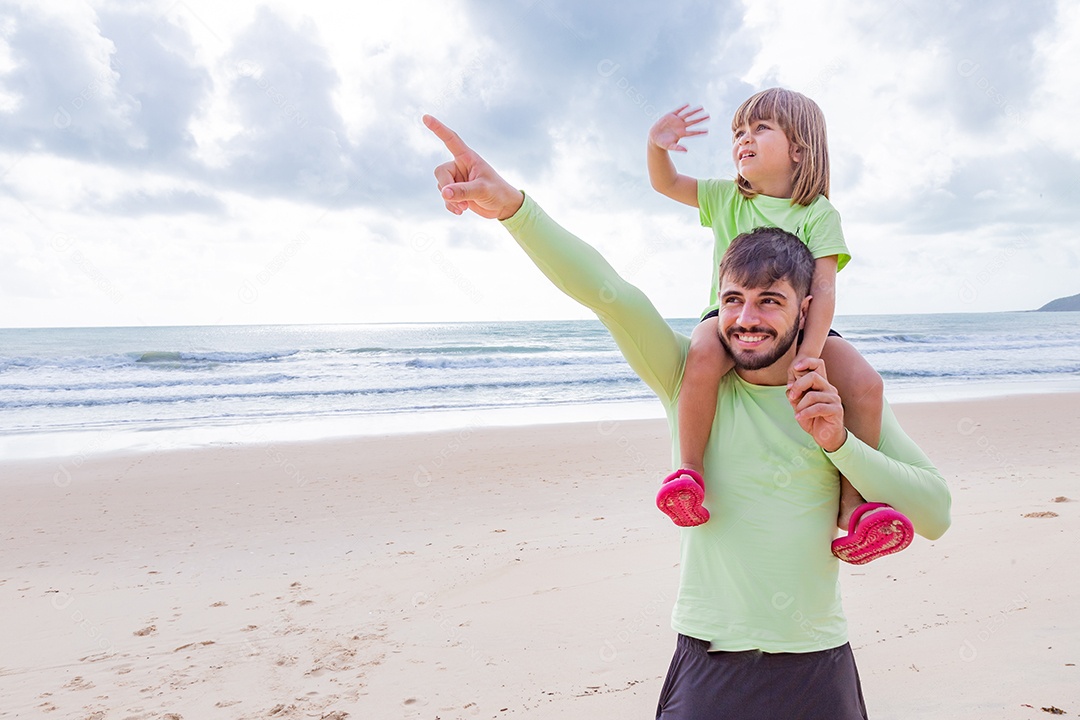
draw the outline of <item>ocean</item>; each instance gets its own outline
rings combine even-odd
[[[575,321],[361,325],[162,327],[52,329],[0,329],[0,458],[77,455],[114,450],[254,442],[572,420],[663,416],[661,405],[625,363],[603,326],[596,320]],[[946,400],[1023,393],[1080,391],[1080,313],[1016,313],[838,316],[833,325],[882,373],[890,402]],[[689,334],[695,319],[670,320],[678,331]]]

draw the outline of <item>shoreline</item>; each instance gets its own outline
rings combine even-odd
[[[302,717],[525,718],[645,716],[654,707],[675,641],[668,622],[677,580],[678,535],[650,501],[671,457],[666,422],[657,419],[490,428],[345,439],[88,456],[59,476],[55,458],[0,463],[0,526],[7,530],[3,562],[0,673],[20,679],[0,686],[0,706],[16,714],[159,716],[214,718]],[[1079,548],[1071,539],[1080,531],[1080,411],[1076,395],[1031,395],[970,401],[895,405],[900,422],[946,475],[953,493],[953,527],[936,543],[920,538],[906,552],[867,566],[841,568],[844,605],[869,711],[877,720],[976,717],[1043,718],[1042,706],[1080,713],[1074,690],[1080,683]]]

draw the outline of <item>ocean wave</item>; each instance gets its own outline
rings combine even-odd
[[[297,350],[279,350],[277,351],[246,352],[212,351],[141,351],[83,356],[58,356],[42,357],[22,356],[0,357],[0,373],[15,370],[69,370],[73,371],[112,370],[127,367],[152,367],[162,369],[220,364],[224,365],[269,362],[294,357],[303,351]]]
[[[238,352],[217,351],[207,352],[173,351],[147,351],[142,353],[135,359],[135,363],[151,364],[219,363],[224,364],[260,362],[277,360],[297,355],[300,350],[290,350],[286,351]]]
[[[914,356],[926,356],[941,357],[950,353],[969,354],[984,354],[991,353],[997,355],[1005,353],[1030,351],[1036,349],[1045,356],[1048,351],[1063,349],[1073,349],[1080,346],[1080,337],[1072,337],[1066,336],[1049,339],[1022,336],[1007,340],[974,336],[962,337],[951,336],[935,339],[916,348],[902,343],[891,343],[876,344],[867,340],[847,338],[864,355],[881,355],[910,354]]]
[[[1014,366],[1005,371],[999,367],[987,367],[975,368],[971,367],[920,369],[901,369],[893,370],[877,368],[879,373],[883,379],[971,379],[999,378],[1006,380],[1012,378],[1031,378],[1043,376],[1064,376],[1080,374],[1080,363],[1072,365],[1050,366],[1036,368],[1019,366]]]
[[[167,377],[159,380],[149,381],[123,380],[98,380],[91,382],[81,382],[65,381],[62,387],[44,384],[33,385],[29,384],[0,383],[0,393],[25,392],[81,392],[137,390],[151,390],[165,388],[178,388],[198,386],[238,386],[264,384],[268,385],[300,380],[297,376],[282,374],[264,375],[209,377],[200,378],[195,384],[190,379]],[[4,404],[0,400],[0,408]]]
[[[382,345],[346,348],[314,348],[303,351],[316,355],[326,354],[371,356],[408,354],[423,355],[476,355],[499,354],[531,354],[566,351],[566,347],[561,345],[465,345],[429,346],[407,345],[395,346]]]
[[[392,363],[415,369],[459,369],[482,368],[519,368],[615,365],[625,365],[625,361],[617,351],[609,354],[580,354],[566,353],[541,356],[479,356],[459,357],[413,358]]]
[[[869,334],[844,334],[844,337],[855,342],[873,342],[894,343],[917,344],[931,344],[941,341],[940,336],[932,336],[917,334],[885,334],[881,335]]]
[[[40,369],[51,370],[68,370],[79,371],[111,369],[132,364],[132,357],[121,354],[98,356],[58,357],[28,357],[24,356],[0,357],[0,373],[15,371],[36,370]]]
[[[653,398],[651,391],[633,373],[601,324],[593,320],[551,323],[463,323],[442,325],[213,328],[160,328],[0,331],[0,429],[115,426],[150,427],[160,422],[196,425],[272,417],[278,418],[520,406],[544,406]],[[892,385],[927,387],[961,383],[991,385],[997,380],[1080,383],[1080,335],[1075,320],[1044,314],[972,316],[881,316],[841,319],[837,327]],[[674,326],[690,334],[697,320],[685,320]]]
[[[183,394],[137,393],[113,393],[107,396],[83,396],[65,397],[56,392],[24,399],[8,397],[0,400],[0,409],[99,407],[131,405],[166,405],[180,403],[197,403],[227,401],[253,401],[270,400],[293,401],[324,399],[338,397],[382,397],[416,395],[435,396],[444,393],[497,393],[501,391],[541,391],[566,392],[567,388],[616,387],[622,385],[644,385],[637,376],[631,374],[588,379],[584,378],[531,380],[494,379],[489,382],[464,382],[386,387],[359,387],[319,389],[299,388],[291,390],[280,387],[272,391],[223,393],[217,392],[198,392],[199,385],[189,386],[189,391]]]

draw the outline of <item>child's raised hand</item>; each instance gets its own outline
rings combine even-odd
[[[709,119],[709,115],[704,113],[703,108],[699,106],[691,108],[688,103],[675,110],[662,116],[651,128],[649,134],[649,141],[661,149],[666,151],[687,152],[686,148],[678,143],[682,138],[707,134],[708,129],[694,129],[697,125]]]

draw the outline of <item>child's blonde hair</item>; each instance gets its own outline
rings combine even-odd
[[[742,103],[732,119],[732,131],[747,124],[763,120],[774,120],[792,145],[802,150],[800,162],[796,165],[793,176],[792,204],[808,205],[819,195],[829,196],[830,175],[826,127],[823,113],[814,101],[799,93],[781,88],[770,88],[754,95]],[[757,194],[746,179],[739,174],[736,181],[740,192],[745,198],[752,198]]]

